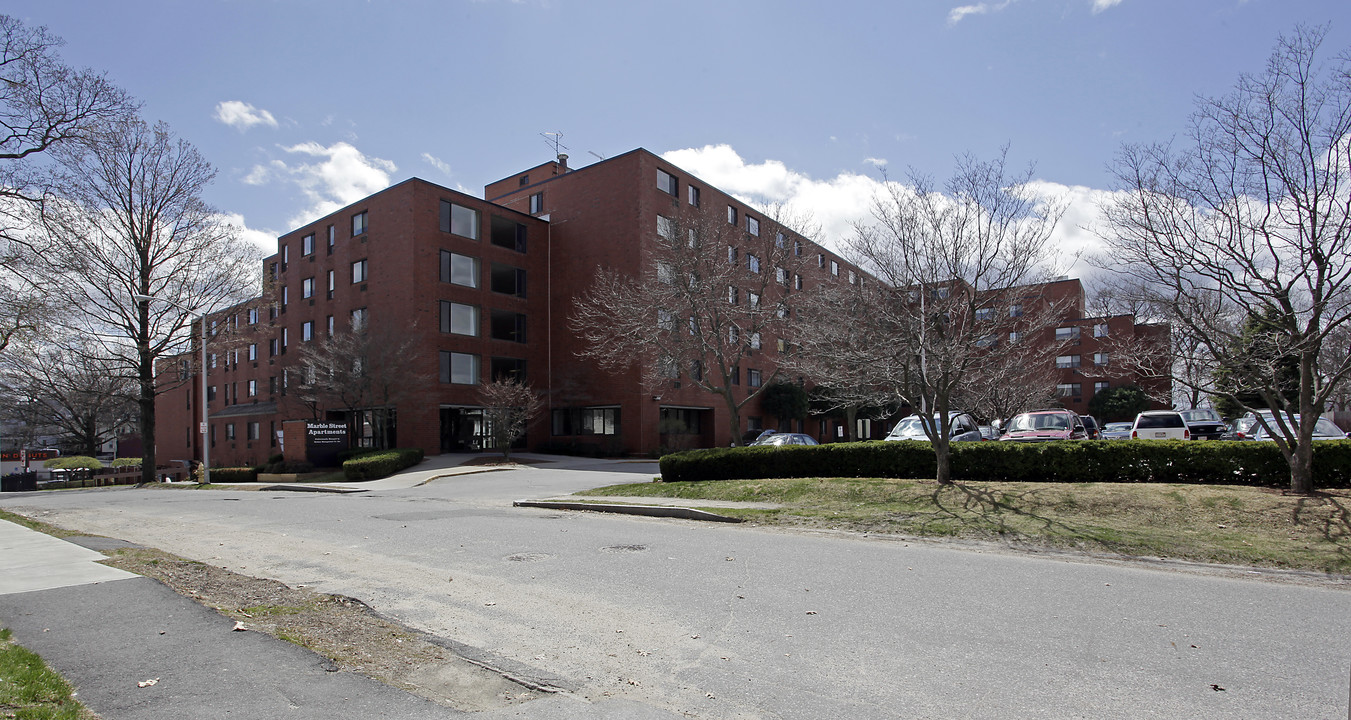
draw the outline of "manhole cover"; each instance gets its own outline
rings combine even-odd
[[[552,556],[546,553],[530,552],[518,553],[506,557],[505,560],[512,562],[533,562],[547,559]]]
[[[613,546],[602,547],[600,551],[610,553],[623,553],[642,552],[648,549],[646,545],[617,545]]]

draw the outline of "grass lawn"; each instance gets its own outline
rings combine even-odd
[[[89,720],[97,717],[72,697],[73,689],[67,681],[48,667],[38,655],[12,642],[10,629],[0,629],[0,716],[10,718],[29,718],[35,720]]]
[[[1005,541],[1020,544],[1132,555],[1351,574],[1351,490],[1329,490],[1314,496],[1289,495],[1277,490],[1236,486],[1088,483],[1084,484],[969,482],[942,487],[932,480],[812,478],[629,484],[600,488],[578,494],[687,498],[697,508],[699,499],[750,501],[782,504],[776,509],[715,509],[717,513],[769,525],[838,529],[863,532]]]

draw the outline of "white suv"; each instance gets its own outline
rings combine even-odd
[[[1131,439],[1165,439],[1190,440],[1190,431],[1185,420],[1179,412],[1173,411],[1148,411],[1138,414],[1134,422],[1131,434]]]

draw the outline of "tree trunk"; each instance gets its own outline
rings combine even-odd
[[[138,401],[140,412],[140,431],[143,450],[142,454],[141,483],[154,483],[158,481],[156,463],[155,433],[156,429],[155,404],[155,388],[151,361],[148,351],[142,351],[139,371],[139,383],[140,391]],[[209,442],[209,437],[203,437],[203,442]]]
[[[939,485],[952,485],[950,454],[950,441],[945,432],[939,430],[940,437],[933,440],[932,445],[935,453],[936,467],[936,480]]]
[[[723,393],[723,397],[727,405],[729,414],[728,420],[731,433],[731,446],[736,447],[742,445],[740,434],[739,409],[729,390],[728,392]]]
[[[1312,457],[1313,453],[1312,441],[1306,440],[1300,442],[1293,450],[1290,460],[1291,476],[1291,492],[1308,495],[1313,493]]]

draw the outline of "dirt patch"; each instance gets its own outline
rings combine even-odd
[[[332,661],[330,671],[353,671],[460,711],[486,711],[520,704],[540,696],[542,692],[510,680],[494,670],[460,656],[418,632],[379,616],[357,599],[314,592],[303,587],[291,587],[273,580],[259,579],[147,548],[118,548],[104,551],[109,557],[105,564],[159,580],[176,591],[243,623],[251,631],[262,632],[312,650]]]
[[[508,467],[516,465],[540,465],[552,462],[548,460],[514,457],[508,461],[499,456],[482,456],[469,459],[459,465],[464,466],[495,466]]]

